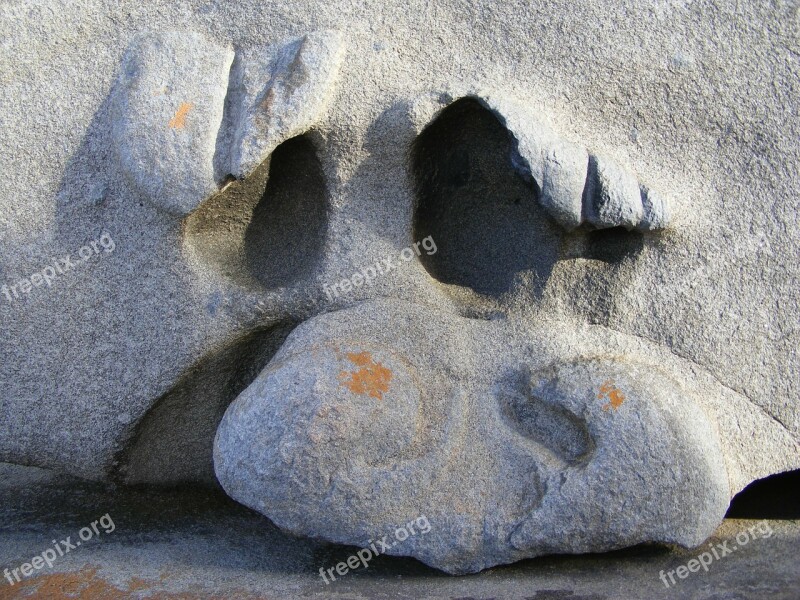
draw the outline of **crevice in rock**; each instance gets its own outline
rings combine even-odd
[[[111,479],[127,484],[147,483],[152,484],[215,483],[212,452],[217,427],[230,403],[256,378],[283,343],[297,323],[284,322],[254,331],[218,352],[204,358],[186,372],[175,386],[154,403],[152,407],[136,426],[134,434],[124,450],[117,457]]]
[[[800,469],[788,472],[777,474],[752,482],[732,499],[726,518],[753,519],[800,519]]]
[[[610,266],[616,266],[628,259],[636,259],[643,249],[645,244],[645,235],[637,230],[628,230],[623,227],[616,227],[604,229],[595,229],[587,227],[582,227],[564,236],[561,252],[561,259],[573,259],[580,258],[600,262]]]

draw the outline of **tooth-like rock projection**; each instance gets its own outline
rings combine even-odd
[[[604,342],[590,331],[571,332],[558,325],[528,333],[505,321],[474,321],[397,301],[378,301],[314,318],[297,328],[262,373],[230,406],[216,434],[214,469],[228,494],[291,532],[365,547],[412,520],[426,516],[431,531],[398,541],[387,552],[411,556],[451,573],[474,572],[490,566],[547,553],[604,551],[653,540],[695,546],[711,534],[724,516],[731,494],[732,474],[718,432],[701,405],[725,393],[720,386],[700,388],[671,365],[654,365],[623,354],[612,359]],[[402,331],[377,325],[385,321],[403,323]]]
[[[338,32],[313,32],[286,44],[242,49],[235,57],[233,50],[212,43],[195,33],[173,32],[137,35],[126,53],[113,97],[113,140],[121,170],[150,202],[168,212],[181,216],[189,214],[204,200],[217,191],[229,174],[241,178],[250,175],[280,143],[310,129],[321,116],[343,57],[344,47]]]
[[[518,171],[535,182],[538,189],[538,201],[551,217],[568,231],[587,223],[597,229],[620,227],[649,231],[663,229],[670,225],[671,213],[667,199],[639,183],[635,174],[607,158],[591,154],[585,147],[558,134],[522,102],[494,92],[471,91],[462,93],[445,93],[436,97],[429,95],[417,99],[409,108],[409,118],[419,131],[434,119],[445,107],[459,98],[472,98],[494,113],[515,139],[517,153],[510,158]]]
[[[667,227],[670,222],[671,216],[669,203],[660,195],[653,190],[644,185],[640,186],[643,211],[643,216],[638,225],[638,229],[648,231],[663,229]]]
[[[587,203],[586,210],[588,222],[600,229],[620,226],[630,229],[637,227],[644,217],[640,186],[635,176],[615,163],[593,156],[589,166],[588,182],[586,199]]]
[[[214,174],[214,160],[218,131],[222,120],[230,67],[234,57],[233,50],[209,42],[195,32],[169,32],[158,34],[147,33],[137,36],[130,45],[125,55],[113,99],[113,117],[112,136],[121,169],[144,196],[156,205],[171,213],[186,214],[196,207],[199,202],[217,190]]]
[[[319,118],[338,73],[344,54],[344,47],[340,35],[335,32],[320,31],[309,34],[285,47],[251,48],[242,52],[241,61],[232,75],[229,110],[231,114],[230,150],[228,172],[238,178],[246,177],[271,154],[279,144],[310,129]]]

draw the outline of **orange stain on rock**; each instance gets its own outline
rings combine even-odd
[[[608,411],[610,409],[616,410],[622,405],[625,400],[625,397],[621,390],[615,386],[612,380],[606,380],[600,387],[597,399],[608,398],[609,402],[602,406],[604,411]]]
[[[4,599],[19,598],[77,599],[82,600],[94,600],[116,598],[131,598],[130,590],[120,589],[98,576],[96,567],[85,567],[79,571],[44,575],[25,580],[12,586],[5,586],[0,593],[0,598]]]
[[[338,375],[341,381],[340,385],[346,386],[351,392],[361,395],[365,394],[382,401],[383,393],[387,392],[392,378],[392,371],[379,363],[375,362],[370,352],[364,351],[359,353],[346,353],[347,358],[355,365],[361,368],[351,371],[343,371]]]
[[[223,595],[209,594],[200,590],[180,593],[172,593],[161,590],[164,581],[152,582],[134,576],[123,589],[111,583],[98,574],[98,568],[94,566],[87,566],[78,571],[42,575],[21,581],[13,586],[4,584],[0,588],[0,600],[6,600],[28,598],[46,598],[50,600],[119,600],[141,598],[143,593],[146,597],[161,598],[168,600],[216,600],[229,599],[254,600],[260,597],[243,590],[231,590]]]
[[[169,123],[169,127],[175,129],[182,129],[185,127],[186,117],[189,112],[193,107],[193,103],[189,102],[183,102],[179,107],[175,114]]]

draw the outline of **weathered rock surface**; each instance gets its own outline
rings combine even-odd
[[[234,57],[232,50],[213,43],[195,32],[168,32],[163,34],[149,33],[138,36],[132,43],[123,61],[114,102],[112,122],[113,140],[122,170],[148,200],[167,211],[181,215],[188,214],[217,189],[213,168],[218,133],[222,120],[230,67]]]
[[[231,120],[227,125],[231,128],[228,172],[239,178],[247,177],[284,141],[307,132],[320,118],[329,98],[344,55],[344,45],[339,33],[322,31],[309,34],[282,48],[252,48],[243,52],[239,69],[234,72],[230,93]]]
[[[691,382],[689,365],[650,363],[632,339],[605,340],[593,333],[560,325],[537,328],[503,320],[473,321],[399,302],[379,301],[314,318],[294,330],[270,364],[229,408],[217,432],[214,457],[217,475],[227,493],[292,533],[364,547],[423,515],[430,524],[430,531],[394,541],[387,553],[415,556],[427,564],[451,573],[465,573],[539,554],[603,551],[650,541],[699,546],[722,521],[739,474],[737,453],[741,430],[718,431],[707,414],[728,399],[718,384]],[[386,330],[376,316],[403,325],[402,331]],[[783,446],[790,451],[794,443],[787,434]]]
[[[597,228],[606,228],[620,226],[629,230],[639,225],[644,217],[644,210],[642,204],[642,195],[639,184],[633,175],[615,163],[594,157],[589,170],[591,179],[587,191],[587,207],[588,221]]]
[[[321,342],[317,317],[340,333],[337,343],[365,341],[432,378],[417,382],[421,401],[410,391],[376,415],[376,423],[395,423],[423,403],[424,415],[447,414],[457,401],[472,418],[466,430],[431,431],[478,473],[462,508],[452,509],[454,497],[416,486],[391,456],[408,437],[379,443],[385,477],[404,492],[371,521],[373,527],[415,517],[425,502],[445,520],[407,551],[446,568],[469,569],[546,549],[545,540],[524,527],[507,537],[509,523],[543,516],[524,504],[534,478],[514,480],[517,503],[501,498],[493,530],[475,532],[478,515],[486,514],[500,472],[530,455],[486,451],[510,430],[491,386],[507,370],[559,368],[572,379],[553,386],[553,402],[569,407],[570,393],[588,393],[587,373],[608,363],[656,365],[658,373],[614,371],[635,405],[652,394],[653,405],[628,424],[649,437],[618,451],[620,467],[607,467],[630,490],[622,464],[665,466],[647,453],[663,441],[680,463],[680,476],[655,487],[698,500],[681,521],[666,496],[654,505],[631,491],[626,497],[641,513],[616,515],[573,548],[626,544],[642,513],[658,516],[639,536],[693,543],[719,515],[724,486],[712,475],[719,445],[731,495],[755,479],[800,466],[800,358],[798,230],[800,123],[797,118],[797,9],[790,4],[617,4],[604,0],[517,5],[486,2],[364,6],[347,3],[111,3],[75,0],[66,4],[9,2],[0,6],[0,161],[0,383],[0,460],[48,467],[89,478],[168,482],[211,480],[213,434],[226,407],[252,383],[299,322],[291,345],[304,351]],[[621,167],[606,182],[601,230],[587,223],[589,204],[577,205],[590,156]],[[366,526],[344,516],[327,524],[278,512],[290,527],[358,542]],[[600,504],[566,502],[591,479],[568,477],[562,514],[543,501],[544,516],[575,514],[593,522]],[[568,427],[556,447],[566,457],[582,457],[581,438]],[[261,481],[256,473],[231,492],[254,504]],[[529,421],[517,434],[527,453],[539,431]],[[231,167],[233,138],[244,140],[248,158]],[[359,499],[368,480],[361,478],[336,489]],[[360,440],[344,423],[316,434]],[[399,255],[428,235],[437,251]],[[326,32],[337,31],[348,52],[331,87],[341,49]],[[164,83],[168,94],[144,98],[145,86]],[[671,413],[677,386],[692,401]],[[139,75],[121,73],[127,47]],[[333,366],[330,356],[310,371],[320,378]],[[715,435],[702,436],[706,422],[689,407],[699,405]],[[252,74],[237,105],[239,74]],[[262,161],[249,177],[226,185],[228,173],[244,175]],[[311,414],[307,405],[286,423],[300,423]],[[347,397],[333,395],[323,401],[348,408]],[[402,311],[379,298],[414,304]],[[255,439],[241,448],[265,453]],[[702,453],[688,453],[700,437]],[[608,454],[592,458],[613,465]]]

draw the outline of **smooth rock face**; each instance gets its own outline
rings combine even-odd
[[[229,495],[294,533],[362,546],[423,515],[430,522],[430,531],[398,542],[389,553],[411,555],[450,573],[474,572],[493,565],[547,553],[603,551],[652,540],[698,546],[723,518],[730,496],[728,476],[717,432],[691,394],[655,366],[619,359],[572,357],[529,344],[520,329],[498,320],[477,327],[473,321],[429,311],[424,317],[413,303],[379,302],[311,319],[295,331],[265,370],[230,406],[218,430],[215,446],[216,475]],[[388,335],[370,323],[376,314],[405,325],[403,334]],[[573,339],[573,333],[552,329],[550,340]],[[460,330],[458,346],[436,345]],[[500,357],[491,355],[495,346],[508,348]]]
[[[113,107],[113,139],[121,169],[149,201],[169,212],[181,215],[188,214],[217,189],[213,171],[217,137],[222,120],[230,67],[234,56],[232,50],[211,42],[195,32],[169,32],[161,34],[151,33],[140,35],[130,45],[122,64]]]

